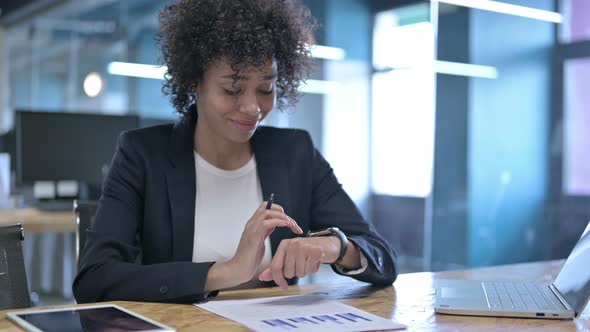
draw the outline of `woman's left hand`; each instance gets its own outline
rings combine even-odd
[[[285,278],[291,278],[296,276],[300,278],[318,271],[320,264],[325,263],[332,263],[338,259],[341,247],[340,241],[337,237],[331,236],[326,237],[296,238],[282,240],[273,258],[270,266],[259,275],[259,279],[263,281],[269,281],[274,280],[276,284],[283,289],[287,289],[288,285]]]

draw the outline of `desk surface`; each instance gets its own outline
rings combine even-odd
[[[486,279],[550,281],[559,270],[564,261],[550,261],[552,262],[529,263],[468,270],[433,273],[427,272],[400,275],[394,286],[382,289],[376,289],[366,284],[352,280],[346,283],[315,285],[291,286],[288,291],[284,292],[277,288],[270,288],[223,292],[217,299],[242,299],[269,296],[318,293],[328,298],[337,300],[386,318],[392,318],[408,326],[408,331],[454,331],[458,330],[477,331],[507,330],[522,331],[586,331],[590,329],[590,310],[586,310],[581,318],[572,320],[551,320],[477,317],[442,315],[435,314],[432,307],[434,299],[432,284],[435,279]],[[116,301],[112,302],[173,327],[180,331],[248,331],[245,327],[190,305],[148,303]],[[6,319],[4,313],[0,311],[0,331],[20,331],[16,326]]]
[[[10,225],[18,223],[22,224],[26,234],[28,232],[76,232],[76,221],[73,211],[43,211],[32,208],[8,210],[6,209],[0,210],[0,225]]]

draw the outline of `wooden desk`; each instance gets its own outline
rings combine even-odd
[[[546,281],[552,279],[564,261],[551,261],[553,262],[530,263],[469,270],[434,273],[415,273],[401,275],[392,288],[377,289],[363,283],[352,280],[345,283],[316,285],[292,286],[286,293],[277,288],[234,291],[222,293],[217,299],[241,299],[270,296],[317,293],[331,299],[337,300],[386,318],[392,318],[408,326],[408,331],[491,331],[495,330],[516,331],[582,331],[590,329],[590,310],[586,310],[580,319],[568,320],[550,320],[476,317],[443,315],[434,314],[432,306],[434,300],[432,284],[437,279],[451,279],[455,278],[478,279],[494,278],[503,279],[520,279]],[[146,303],[117,301],[112,302],[182,331],[248,331],[245,327],[190,305]],[[20,331],[16,326],[6,319],[4,313],[0,311],[0,331]]]
[[[42,211],[32,208],[23,208],[25,209],[5,210],[0,210],[0,225],[10,225],[18,223],[22,223],[25,233],[34,232],[38,233],[43,232],[76,232],[76,221],[73,211]]]

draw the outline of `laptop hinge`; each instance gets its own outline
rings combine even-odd
[[[571,311],[575,311],[567,302],[560,292],[554,285],[555,284],[550,284],[552,285],[549,285],[550,290],[555,294],[560,301],[566,308],[567,309]]]

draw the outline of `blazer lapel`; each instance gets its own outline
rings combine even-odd
[[[194,219],[196,188],[196,180],[193,147],[193,136],[196,120],[191,118],[179,121],[175,126],[170,137],[169,154],[169,163],[166,173],[166,177],[167,187],[172,219],[172,251],[174,261],[192,261],[194,233]]]
[[[257,165],[257,170],[263,196],[263,200],[267,200],[272,192],[274,195],[274,202],[281,205],[285,209],[285,213],[291,215],[290,188],[288,173],[288,167],[285,161],[281,158],[280,151],[273,151],[272,139],[267,136],[267,132],[264,127],[260,127],[255,133],[252,139],[252,143]],[[288,227],[281,227],[275,229],[270,236],[271,248],[273,255],[276,251],[279,244],[282,239],[295,237],[295,235]]]

